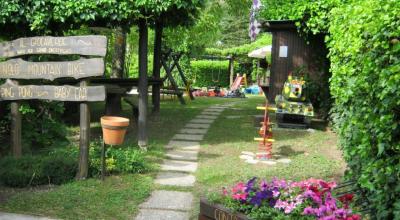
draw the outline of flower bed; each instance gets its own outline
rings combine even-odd
[[[336,186],[336,182],[328,182],[321,180],[313,179],[297,182],[289,182],[284,180],[274,179],[269,182],[254,177],[246,183],[240,182],[230,189],[224,188],[222,194],[215,201],[222,204],[226,209],[215,206],[217,211],[214,210],[214,218],[208,215],[209,219],[219,219],[215,213],[223,213],[229,216],[233,219],[246,219],[242,217],[239,218],[235,213],[242,213],[251,219],[298,219],[345,220],[356,220],[361,219],[360,215],[352,213],[351,209],[353,198],[353,194],[346,194],[339,197],[335,197],[332,191]],[[203,214],[207,216],[204,212],[206,210],[203,200],[200,216]]]

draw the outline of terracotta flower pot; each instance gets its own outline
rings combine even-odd
[[[123,143],[125,134],[128,126],[129,124],[129,119],[121,117],[109,116],[104,116],[102,117],[101,118],[101,123],[103,134],[104,143],[106,144],[113,145],[119,145]]]

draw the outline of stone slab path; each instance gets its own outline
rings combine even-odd
[[[52,219],[44,217],[33,216],[18,214],[8,213],[0,212],[0,220],[55,220],[53,219]]]
[[[200,114],[186,124],[170,141],[165,147],[167,149],[166,158],[161,165],[161,171],[156,178],[155,183],[164,186],[193,187],[196,180],[194,174],[198,166],[198,153],[200,148],[200,144],[211,125],[226,108],[231,106],[236,103],[230,103],[222,105],[215,105],[206,109]],[[188,220],[190,217],[190,212],[192,208],[194,200],[192,193],[188,192],[160,190],[156,190],[151,195],[148,200],[140,205],[139,213],[134,220]]]

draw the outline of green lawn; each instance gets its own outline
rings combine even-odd
[[[199,99],[184,106],[180,105],[177,100],[167,100],[162,101],[161,107],[161,111],[158,117],[149,116],[149,149],[147,153],[147,158],[157,168],[146,174],[135,174],[115,175],[107,178],[104,183],[97,179],[89,179],[85,181],[74,182],[60,186],[44,186],[27,189],[13,189],[0,187],[0,207],[0,211],[7,212],[21,213],[45,216],[66,219],[127,219],[131,218],[136,214],[139,204],[146,199],[154,188],[153,180],[158,170],[157,165],[164,156],[164,146],[178,130],[182,128],[187,122],[209,105],[215,103],[220,103],[221,99]],[[91,106],[92,112],[92,138],[97,138],[101,132],[100,124],[98,122],[104,107],[104,103],[97,103]],[[136,136],[137,128],[134,124],[129,128],[124,146],[136,146],[137,140]],[[80,133],[78,127],[69,127],[71,137],[75,136]],[[129,104],[123,106],[125,116],[129,116],[131,113]]]
[[[274,128],[274,140],[273,151],[293,160],[289,165],[280,164],[275,166],[269,166],[260,164],[254,165],[247,164],[238,158],[242,151],[249,151],[256,152],[258,143],[252,140],[257,134],[257,130],[254,126],[254,116],[263,114],[261,110],[256,110],[256,105],[264,105],[264,98],[260,96],[252,96],[244,99],[199,98],[183,107],[177,101],[163,100],[159,117],[151,117],[149,125],[150,136],[147,157],[155,166],[165,156],[163,147],[178,130],[205,108],[211,105],[229,102],[237,102],[233,108],[225,110],[211,127],[204,140],[200,151],[199,168],[195,174],[197,181],[194,188],[182,187],[167,187],[153,184],[153,180],[158,170],[157,168],[147,174],[130,174],[108,177],[104,183],[96,179],[90,179],[85,181],[75,182],[55,187],[44,187],[20,190],[0,188],[0,192],[13,195],[6,202],[0,203],[0,211],[33,214],[66,219],[128,219],[134,216],[138,209],[138,205],[147,198],[153,189],[170,189],[184,191],[193,191],[196,199],[195,209],[192,213],[192,218],[196,220],[198,212],[198,198],[210,192],[220,191],[221,187],[230,186],[236,182],[256,176],[270,179],[275,176],[295,180],[304,179],[309,177],[340,180],[345,164],[337,147],[336,135],[321,125],[316,125],[317,129],[312,131],[302,130],[280,129]],[[93,113],[92,118],[93,136],[95,139],[100,132],[98,121],[103,109],[103,103],[92,106]],[[136,126],[131,126],[127,135],[125,145],[136,146]],[[79,131],[73,126],[70,130],[73,137]],[[129,106],[124,105],[124,114],[130,115]],[[225,117],[235,115],[241,118],[230,119]]]
[[[275,166],[270,166],[263,164],[250,165],[239,159],[242,151],[247,151],[256,152],[258,143],[252,140],[257,136],[257,130],[254,126],[254,115],[260,115],[264,112],[256,109],[256,105],[263,105],[264,101],[263,97],[257,96],[251,96],[250,98],[242,100],[235,105],[233,109],[225,110],[217,122],[212,125],[203,142],[200,153],[200,163],[199,168],[196,174],[197,181],[194,190],[197,198],[207,195],[210,192],[220,191],[222,187],[230,187],[236,182],[241,181],[245,181],[255,176],[270,179],[274,177],[285,178],[291,180],[298,180],[312,177],[319,178],[340,180],[343,174],[345,164],[341,157],[341,153],[337,148],[337,139],[335,134],[328,130],[322,125],[314,123],[314,127],[319,129],[311,130],[277,129],[274,125],[273,130],[274,138],[276,141],[273,145],[273,153],[281,155],[292,160],[289,165],[279,164]],[[198,206],[197,204],[192,216],[194,220],[198,213]],[[233,119],[229,119],[224,116],[238,115],[243,117]],[[271,119],[274,120],[274,115],[271,113]]]

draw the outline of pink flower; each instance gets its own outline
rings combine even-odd
[[[244,192],[246,188],[244,183],[243,182],[239,182],[236,186],[233,187],[232,191],[234,194],[238,192]]]
[[[238,200],[245,200],[247,199],[247,195],[249,194],[246,193],[235,193],[237,194],[233,194],[232,197],[233,199]]]
[[[284,208],[284,212],[287,214],[292,212],[294,208],[295,210],[296,206],[295,204],[291,202],[292,203],[290,203]]]

